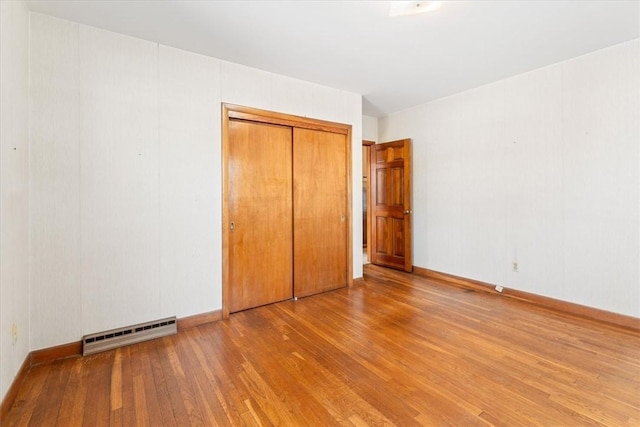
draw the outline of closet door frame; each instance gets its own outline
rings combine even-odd
[[[222,232],[222,318],[229,318],[229,296],[230,292],[229,273],[229,234],[230,230],[229,217],[229,119],[235,119],[323,131],[346,135],[346,156],[345,161],[347,196],[346,194],[347,216],[347,286],[353,286],[353,274],[352,187],[352,152],[351,125],[314,119],[231,104],[223,103],[222,108]]]

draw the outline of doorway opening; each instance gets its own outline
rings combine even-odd
[[[411,196],[412,192],[411,177],[411,139],[405,139],[384,143],[369,145],[369,170],[367,178],[368,193],[367,238],[367,259],[374,264],[411,272],[413,268],[412,261],[412,219]]]
[[[370,206],[371,197],[370,190],[370,180],[369,176],[370,172],[370,166],[371,146],[375,144],[375,141],[366,140],[362,140],[362,195],[363,233],[363,264],[369,264],[371,259],[370,250],[370,239],[371,233],[369,216],[371,207]]]

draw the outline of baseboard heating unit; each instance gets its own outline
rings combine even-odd
[[[162,337],[177,334],[176,316],[172,317],[148,322],[135,325],[83,336],[83,356],[92,354],[132,344]]]

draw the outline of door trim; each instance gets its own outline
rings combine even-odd
[[[347,201],[347,286],[353,286],[353,216],[352,193],[353,189],[352,170],[352,141],[351,137],[352,129],[351,125],[286,114],[226,103],[222,103],[222,235],[222,315],[223,319],[229,318],[229,230],[228,226],[229,220],[229,177],[228,173],[229,163],[229,119],[236,119],[324,131],[346,135],[346,161]]]
[[[351,125],[343,124],[281,113],[230,104],[223,104],[223,113],[227,111],[227,118],[229,118],[280,125],[323,131],[347,135],[351,134]]]

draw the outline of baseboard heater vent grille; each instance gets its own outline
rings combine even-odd
[[[83,336],[83,354],[84,356],[124,346],[166,336],[176,334],[177,330],[176,317],[174,316],[169,318],[148,322],[126,327]]]

